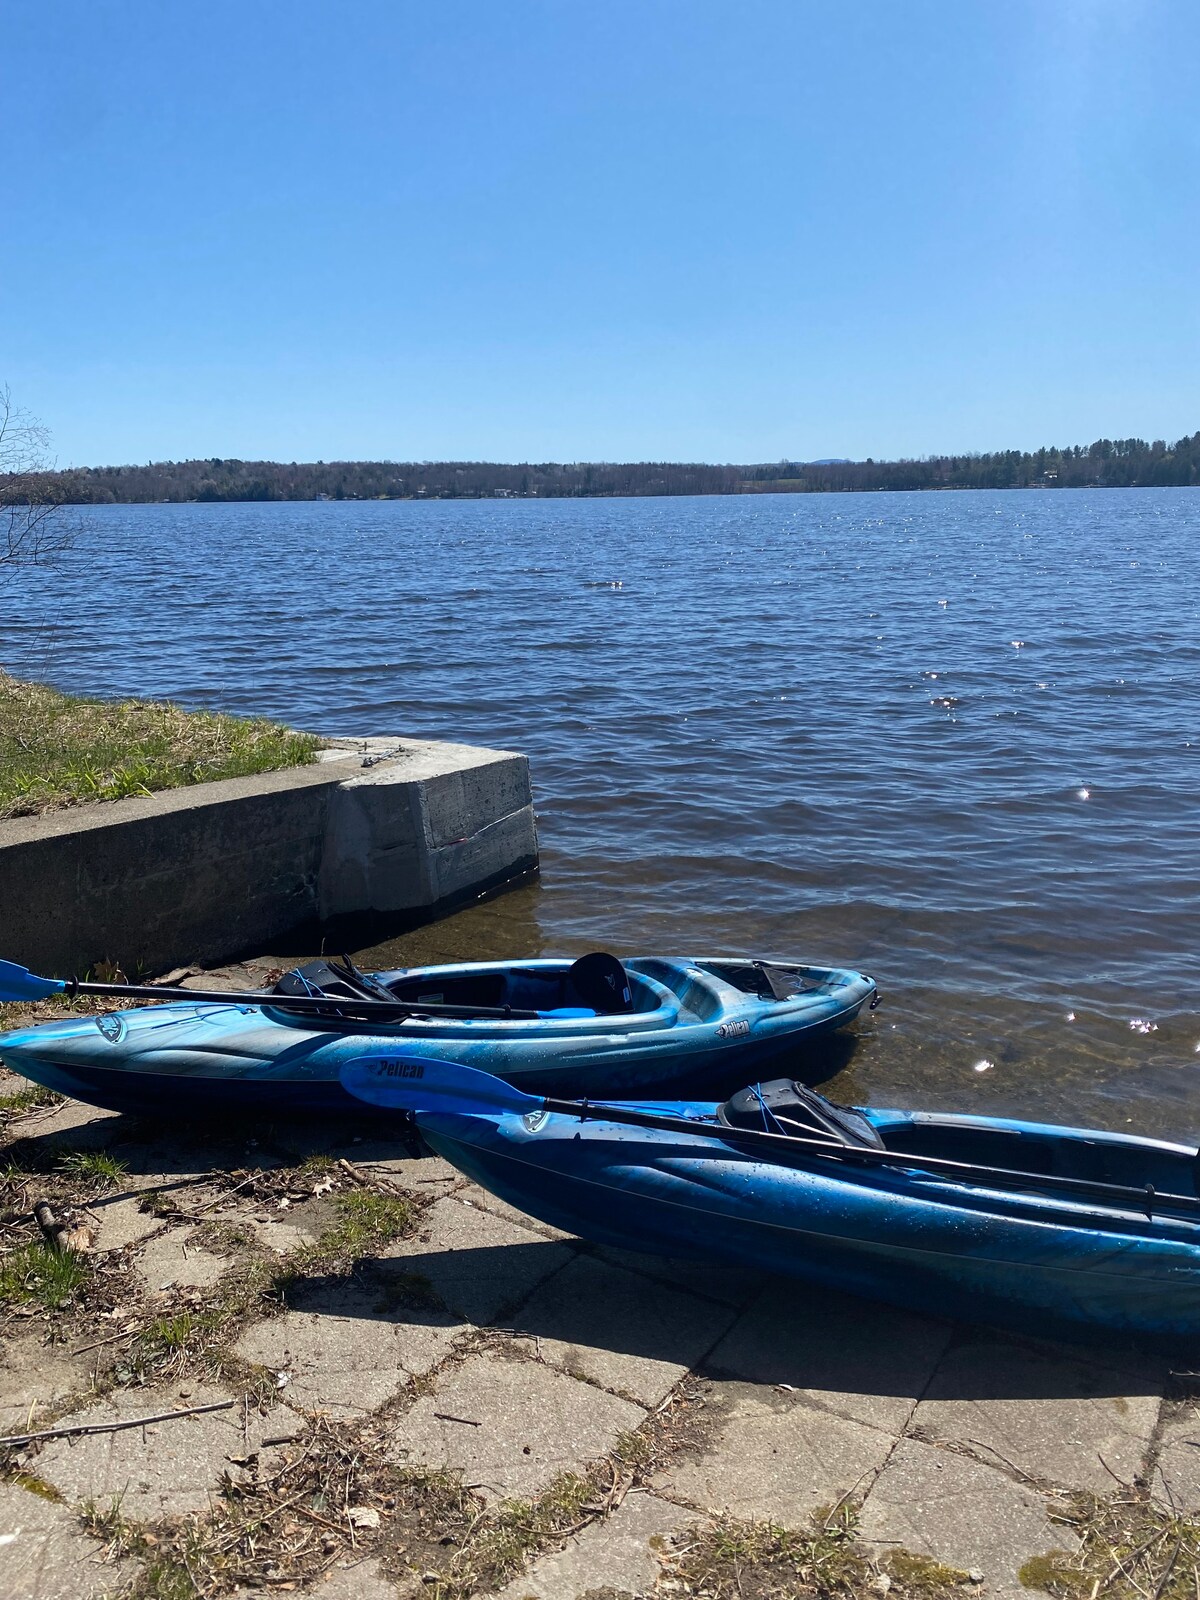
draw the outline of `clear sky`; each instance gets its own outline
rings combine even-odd
[[[1193,0],[387,0],[2,0],[0,54],[6,93],[0,305],[0,380],[50,427],[61,466],[189,457],[779,460],[1033,446],[1113,436],[1173,437],[1200,428],[1200,10]]]

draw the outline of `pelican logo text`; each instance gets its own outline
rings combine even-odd
[[[383,1061],[379,1066],[379,1071],[385,1076],[410,1079],[418,1079],[423,1078],[425,1070],[424,1062],[416,1060]]]
[[[716,1031],[719,1038],[741,1037],[749,1033],[749,1022],[743,1019],[733,1021],[719,1025]]]

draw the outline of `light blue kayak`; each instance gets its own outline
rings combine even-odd
[[[714,1078],[743,1081],[815,1036],[842,1027],[877,999],[874,980],[858,972],[799,964],[727,959],[583,957],[578,963],[562,959],[465,963],[364,975],[331,963],[314,963],[280,982],[295,995],[328,995],[329,1011],[318,1017],[287,1010],[288,994],[275,993],[259,1004],[233,1005],[186,1001],[76,1018],[0,1035],[0,1062],[21,1075],[77,1099],[118,1110],[169,1116],[183,1109],[265,1111],[350,1109],[354,1104],[338,1082],[342,1065],[374,1044],[408,1045],[425,1057],[468,1064],[539,1093],[636,1096],[709,1084]],[[396,1021],[354,1016],[354,998],[379,1001],[381,995],[397,1001]],[[615,995],[585,965],[591,961],[616,974]],[[437,1005],[493,1012],[477,1016],[433,1015]]]
[[[765,1269],[928,1313],[997,1324],[1036,1334],[1106,1331],[1152,1338],[1195,1353],[1200,1350],[1200,1201],[1196,1196],[1197,1151],[1148,1139],[1006,1119],[837,1107],[789,1080],[755,1086],[723,1104],[689,1101],[639,1102],[636,1116],[661,1116],[666,1126],[628,1126],[607,1117],[622,1107],[588,1106],[584,1118],[553,1109],[463,1112],[421,1108],[421,1082],[399,1082],[428,1145],[462,1171],[512,1205],[559,1228],[617,1247]],[[688,1121],[709,1128],[707,1136],[687,1132]]]

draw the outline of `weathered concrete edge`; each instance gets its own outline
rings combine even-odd
[[[51,972],[82,971],[106,959],[152,972],[189,962],[219,962],[310,929],[358,924],[377,930],[413,924],[537,868],[538,852],[528,762],[522,754],[432,741],[368,740],[357,750],[328,751],[318,764],[0,823],[0,920],[4,954]]]

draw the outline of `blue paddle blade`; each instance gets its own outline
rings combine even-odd
[[[29,1001],[41,1000],[64,990],[66,986],[64,980],[43,978],[31,973],[28,969],[7,961],[0,960],[0,1002]]]
[[[366,1102],[391,1109],[446,1112],[471,1115],[524,1114],[543,1109],[543,1099],[526,1094],[490,1074],[452,1062],[417,1056],[398,1050],[376,1050],[347,1062],[340,1070],[340,1082],[347,1091]]]

